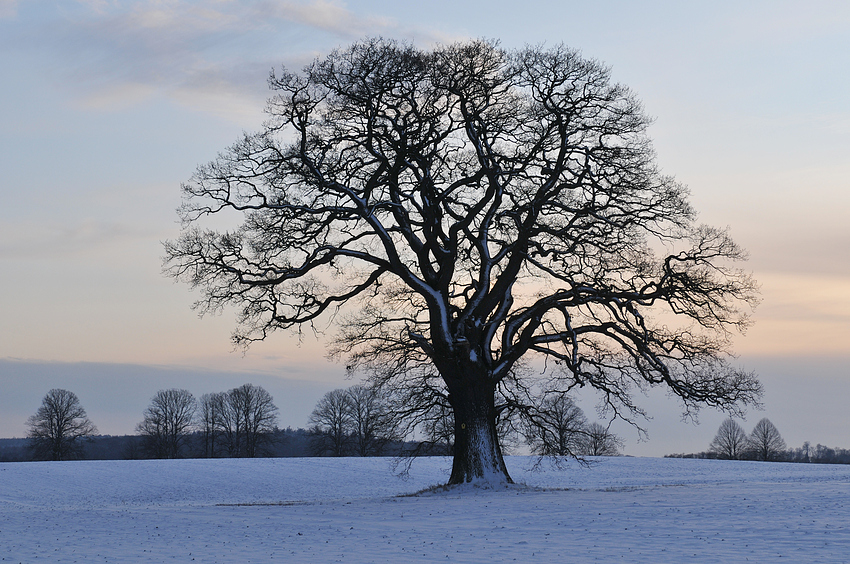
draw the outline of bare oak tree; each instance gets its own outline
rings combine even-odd
[[[710,444],[709,451],[715,454],[721,459],[736,460],[742,457],[748,445],[748,439],[746,434],[739,424],[730,417],[722,422],[715,437]]]
[[[184,455],[195,420],[196,408],[196,401],[192,393],[183,389],[159,390],[154,396],[145,411],[143,420],[137,426],[137,431],[143,438],[143,447],[149,456],[156,458],[180,458]]]
[[[367,371],[374,385],[390,389],[422,389],[422,400],[450,403],[454,419],[454,455],[450,484],[479,480],[510,481],[497,435],[499,414],[523,397],[519,367],[527,357],[549,357],[548,392],[567,393],[580,386],[597,390],[614,415],[632,419],[642,413],[631,396],[633,389],[662,385],[680,399],[687,413],[705,404],[734,411],[757,400],[762,390],[756,378],[729,365],[730,333],[748,326],[748,309],[756,302],[754,281],[732,264],[746,256],[724,231],[697,224],[683,185],[659,172],[646,131],[650,121],[631,91],[610,81],[608,69],[563,46],[507,51],[486,40],[454,44],[427,50],[376,38],[334,52],[300,71],[272,75],[269,119],[261,132],[246,135],[184,185],[182,236],[166,244],[166,272],[203,290],[200,311],[216,311],[231,303],[240,307],[235,342],[246,346],[280,328],[298,330],[336,312],[341,329],[331,353],[346,358],[350,371]],[[245,221],[234,231],[220,232],[202,227],[204,217],[227,211],[241,213]],[[421,415],[432,416],[427,404],[415,407]]]
[[[36,413],[27,419],[28,435],[33,456],[37,459],[60,461],[81,458],[83,451],[83,441],[97,433],[97,429],[89,419],[77,396],[72,392],[62,389],[51,389],[44,397]]]
[[[786,448],[786,444],[778,430],[769,419],[763,418],[755,426],[748,439],[747,449],[756,460],[767,461],[777,460],[782,455]]]

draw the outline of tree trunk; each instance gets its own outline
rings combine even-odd
[[[453,408],[455,420],[455,436],[453,466],[449,484],[458,484],[476,482],[495,484],[513,483],[508,473],[500,447],[496,424],[497,415],[495,407],[495,389],[491,383],[468,383],[450,393],[449,400]]]

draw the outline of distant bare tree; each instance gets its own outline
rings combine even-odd
[[[813,450],[813,454],[812,458],[815,462],[820,463],[834,463],[836,456],[836,450],[828,447],[824,445],[818,443]]]
[[[709,446],[709,452],[716,454],[718,458],[723,459],[735,460],[741,458],[748,444],[748,439],[746,434],[739,424],[735,422],[732,418],[727,418],[720,426],[716,435]]]
[[[421,426],[429,450],[437,454],[449,455],[453,454],[455,431],[455,421],[451,406],[437,404],[432,410],[433,416],[427,419],[423,419]]]
[[[202,435],[202,443],[205,456],[256,457],[267,453],[269,445],[273,440],[279,410],[274,403],[273,398],[264,388],[248,383],[225,392],[206,394],[200,400],[200,424]]]
[[[216,434],[217,440],[227,457],[240,457],[242,452],[242,446],[244,443],[244,428],[239,413],[238,398],[234,398],[231,394],[232,391],[217,393],[221,408],[218,413],[218,431]]]
[[[567,394],[546,395],[536,408],[535,416],[529,419],[526,425],[526,439],[534,453],[542,455],[567,456],[574,456],[581,450],[581,446],[586,438],[585,431],[588,422],[583,412]]]
[[[354,452],[360,456],[374,456],[382,454],[387,444],[396,437],[394,418],[388,407],[385,399],[376,388],[356,384],[345,391],[348,397],[349,418]]]
[[[617,456],[622,445],[622,441],[617,436],[610,432],[607,427],[595,422],[591,424],[586,428],[585,435],[581,443],[579,454],[589,456]]]
[[[137,432],[144,437],[144,447],[148,454],[155,458],[178,458],[183,456],[193,427],[196,410],[196,401],[194,397],[189,391],[182,389],[159,390],[145,411],[143,421],[137,425]]]
[[[786,448],[786,444],[776,427],[767,418],[763,418],[757,423],[749,437],[748,444],[748,449],[756,460],[767,461],[778,460]]]
[[[62,389],[51,389],[44,397],[41,405],[34,416],[29,417],[26,424],[29,428],[30,447],[35,458],[57,461],[80,458],[83,452],[83,441],[97,433],[97,429],[89,419],[77,396],[72,392]]]
[[[349,451],[351,438],[350,433],[351,417],[348,394],[345,389],[335,389],[325,394],[317,404],[309,418],[310,430],[313,434],[312,447],[315,455],[345,456]]]
[[[504,455],[516,455],[524,442],[524,429],[520,420],[517,412],[504,408],[497,419],[497,434]]]
[[[217,447],[220,443],[226,416],[225,412],[227,408],[227,395],[221,392],[204,394],[200,400],[200,411],[199,422],[202,439],[202,451],[204,457],[216,457],[218,451]]]
[[[249,383],[229,391],[227,395],[229,409],[232,415],[231,419],[241,431],[238,435],[241,439],[239,446],[235,450],[241,456],[253,458],[263,453],[265,445],[270,442],[276,425],[278,409],[274,404],[272,396],[263,388]]]

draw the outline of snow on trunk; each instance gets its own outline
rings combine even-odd
[[[497,486],[513,483],[507,470],[499,442],[496,423],[496,412],[494,402],[494,391],[490,385],[474,385],[459,392],[453,392],[450,397],[454,409],[455,421],[455,439],[453,465],[449,484],[475,483],[485,486]]]

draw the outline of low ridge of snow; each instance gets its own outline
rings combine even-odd
[[[535,457],[507,457],[508,468],[519,486],[434,488],[448,479],[450,458],[425,458],[415,461],[406,480],[396,475],[388,458],[237,459],[156,461],[96,461],[48,463],[0,463],[0,562],[187,562],[500,562],[517,561],[738,562],[748,561],[850,562],[850,466],[672,459],[618,458],[594,459],[589,467],[569,462],[559,469],[545,462],[534,472]]]

